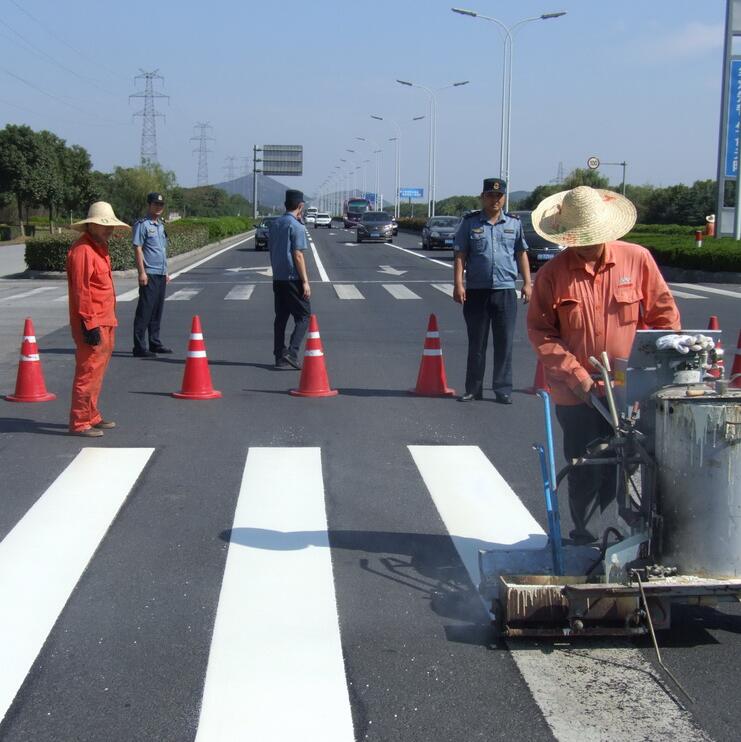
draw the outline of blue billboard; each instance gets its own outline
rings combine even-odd
[[[420,199],[424,197],[424,192],[423,188],[400,188],[399,193],[400,198],[416,199]]]
[[[732,59],[730,65],[729,90],[728,113],[726,137],[725,178],[734,178],[738,177],[739,151],[741,132],[740,128],[741,122],[741,59]]]

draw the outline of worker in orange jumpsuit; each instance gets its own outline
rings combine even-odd
[[[612,429],[591,403],[592,394],[604,394],[588,359],[606,352],[612,365],[616,357],[628,358],[637,328],[676,330],[680,328],[680,316],[673,297],[649,251],[639,245],[618,240],[636,224],[636,208],[627,198],[611,191],[580,186],[545,198],[532,213],[533,227],[544,239],[568,247],[538,270],[527,317],[529,339],[545,371],[563,434],[564,455],[568,461],[582,456],[590,442],[612,434]],[[599,505],[603,512],[616,495],[614,471],[605,466],[584,466],[572,469],[568,476],[570,510],[574,527],[570,534],[575,543],[593,543],[597,538],[588,529],[588,522]]]
[[[115,313],[115,295],[108,246],[108,241],[115,230],[128,230],[129,226],[117,219],[109,203],[97,202],[90,206],[87,218],[72,225],[73,229],[82,233],[71,247],[67,256],[68,299],[71,332],[76,345],[74,378],[72,392],[69,427],[70,434],[86,437],[101,437],[104,429],[115,428],[115,422],[103,419],[97,406],[105,372],[114,348],[114,329],[117,325]]]

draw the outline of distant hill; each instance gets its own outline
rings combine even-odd
[[[290,187],[270,177],[258,173],[257,178],[258,182],[257,186],[259,205],[263,207],[284,209],[285,191]],[[253,199],[252,188],[254,175],[250,174],[230,181],[215,184],[215,188],[220,188],[231,194],[239,194],[252,203]]]
[[[516,204],[531,195],[531,191],[520,190],[518,191],[511,191],[509,194],[509,200],[510,204]]]

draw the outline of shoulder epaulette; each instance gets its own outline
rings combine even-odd
[[[520,220],[520,216],[518,214],[510,212],[505,212],[505,216],[515,219]]]
[[[474,216],[480,215],[483,212],[480,210],[474,210],[464,214],[462,218],[467,219]]]

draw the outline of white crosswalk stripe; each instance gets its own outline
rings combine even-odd
[[[741,299],[741,292],[717,288],[698,284],[678,283],[669,283],[670,288],[677,287],[681,289],[687,289],[691,291],[697,291],[729,297],[737,299]]]
[[[708,297],[698,295],[680,291],[676,289],[670,289],[672,294],[675,298],[694,299],[707,299]]]
[[[338,621],[326,515],[320,448],[250,448],[246,461],[233,525],[212,640],[196,742],[231,742],[242,738],[267,742],[304,739],[328,742],[350,742],[354,737]]]
[[[204,289],[200,288],[188,288],[178,290],[166,298],[166,301],[189,301],[199,294]]]
[[[45,286],[26,291],[21,293],[11,295],[0,298],[0,301],[12,301],[37,295],[45,292],[58,290],[58,286]]]
[[[349,284],[334,284],[333,286],[338,298],[344,300],[361,300],[366,298],[364,296],[355,285]]]
[[[432,283],[432,287],[442,292],[451,297],[453,296],[453,292],[454,286],[451,284],[446,283],[442,284],[438,283]]]
[[[2,662],[0,666],[0,720],[5,715],[70,595],[153,452],[153,448],[85,448],[81,452],[0,543],[0,635]],[[91,489],[90,482],[97,485]]]
[[[422,298],[413,292],[403,284],[382,284],[383,288],[396,299],[403,300],[410,300],[418,299]]]
[[[233,287],[224,298],[227,300],[249,300],[251,297],[255,288],[255,284],[247,284],[245,285],[238,285]]]

